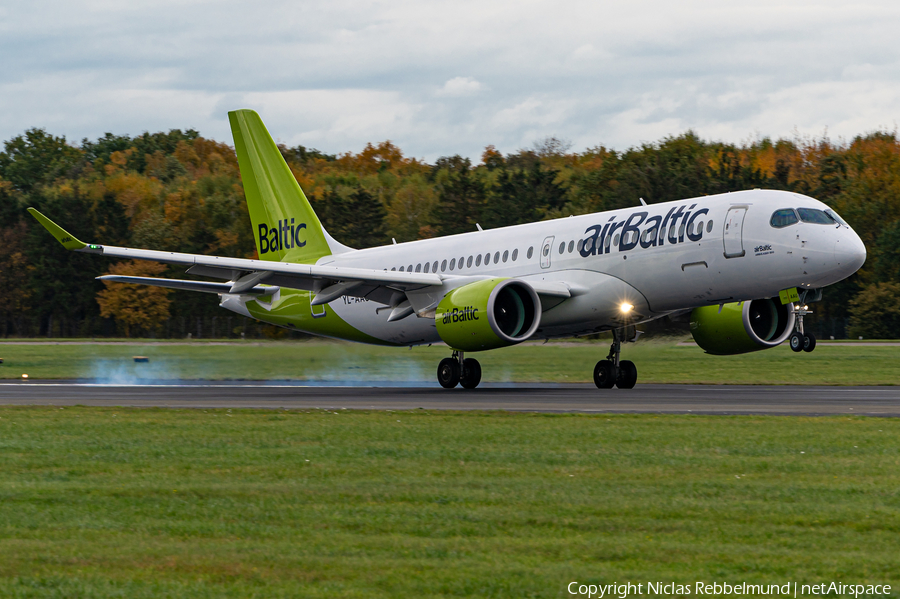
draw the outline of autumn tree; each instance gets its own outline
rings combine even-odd
[[[879,339],[892,339],[900,337],[900,283],[875,283],[864,288],[850,303],[850,335]]]
[[[170,299],[169,294],[171,290],[152,286],[128,284],[104,281],[106,288],[97,294],[97,301],[102,317],[115,319],[116,324],[124,328],[124,333],[127,338],[140,331],[157,331],[163,322],[169,318]],[[158,276],[166,270],[166,266],[159,263],[143,261],[130,261],[113,264],[108,274],[134,276]]]
[[[437,159],[435,166],[434,181],[438,196],[438,201],[435,211],[435,225],[439,234],[446,235],[473,231],[481,212],[484,201],[485,191],[482,183],[473,171],[470,159],[456,155],[451,157]]]
[[[52,182],[56,178],[64,175],[81,160],[82,151],[67,144],[64,136],[56,137],[39,128],[32,128],[8,141],[4,142],[5,151],[0,153],[0,177],[11,183],[15,189],[24,192],[29,192],[39,184]]]

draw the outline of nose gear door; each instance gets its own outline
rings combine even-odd
[[[723,237],[724,241],[724,254],[725,258],[730,258],[741,257],[745,255],[745,251],[742,245],[742,231],[744,219],[747,210],[746,206],[730,208],[726,217]]]
[[[552,246],[555,236],[548,236],[543,242],[541,247],[540,262],[541,268],[545,269],[550,267],[551,263]]]

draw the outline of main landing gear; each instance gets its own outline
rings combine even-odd
[[[621,332],[615,328],[612,332],[613,336],[613,341],[610,348],[610,352],[606,359],[600,361],[595,365],[593,376],[595,384],[598,388],[607,389],[615,386],[621,389],[630,389],[635,386],[637,379],[637,369],[633,362],[626,360],[620,360],[621,342]]]
[[[812,352],[816,346],[816,337],[811,333],[804,333],[803,317],[813,312],[805,305],[795,306],[795,330],[792,334],[789,339],[790,348],[795,352],[805,351]]]
[[[464,358],[464,352],[458,351],[454,351],[451,358],[444,358],[439,364],[437,371],[437,375],[438,381],[442,387],[450,389],[456,387],[458,384],[467,389],[474,389],[480,382],[482,374],[480,363],[476,360],[471,358]]]

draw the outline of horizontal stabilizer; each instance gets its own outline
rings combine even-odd
[[[232,284],[172,279],[113,275],[106,275],[96,278],[100,280],[132,284],[140,284],[175,289],[220,294],[231,294]],[[252,295],[256,296],[271,295],[278,291],[279,287],[257,285],[240,292],[241,295]]]

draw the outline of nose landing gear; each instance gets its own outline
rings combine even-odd
[[[795,330],[789,338],[790,349],[795,352],[805,351],[812,352],[816,346],[816,337],[811,333],[805,333],[804,328],[803,317],[813,312],[805,305],[799,305],[794,307],[795,317]]]
[[[621,389],[630,389],[635,386],[637,379],[637,369],[633,362],[626,360],[620,360],[621,342],[622,344],[621,334],[618,329],[612,329],[613,341],[610,348],[610,352],[606,359],[598,362],[595,366],[593,376],[595,384],[599,389],[608,389],[615,386]]]
[[[439,384],[443,387],[448,389],[456,387],[458,384],[467,389],[474,389],[480,383],[482,372],[480,364],[477,360],[470,358],[464,358],[464,352],[458,351],[454,351],[451,358],[444,358],[439,364],[437,371],[437,376]]]

